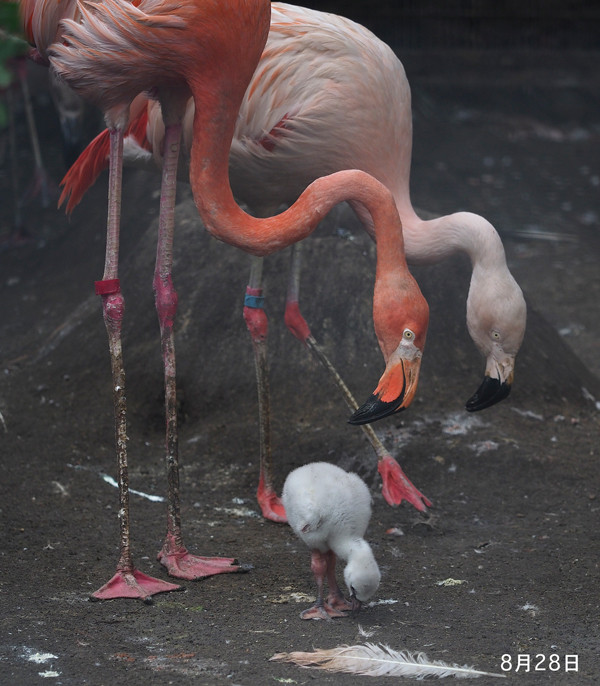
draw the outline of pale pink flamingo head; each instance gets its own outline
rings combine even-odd
[[[475,268],[467,302],[467,323],[470,335],[475,344],[486,360],[485,375],[483,381],[471,398],[466,402],[466,409],[471,412],[487,408],[506,398],[510,393],[514,377],[515,359],[523,341],[526,325],[526,304],[521,290],[508,270],[492,273],[488,270],[483,274]]]

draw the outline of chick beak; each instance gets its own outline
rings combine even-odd
[[[362,602],[355,597],[357,596],[353,593],[350,597],[349,601],[351,606],[351,615],[354,619],[358,615],[360,611],[362,606]]]

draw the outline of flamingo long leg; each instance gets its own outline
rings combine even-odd
[[[15,118],[15,108],[12,89],[10,87],[6,89],[6,96],[8,119],[8,134],[11,170],[11,176],[13,196],[13,205],[14,215],[13,226],[8,237],[2,240],[9,244],[17,245],[28,240],[27,232],[24,229],[21,209],[19,177],[18,168],[18,157],[16,137]]]
[[[145,575],[134,568],[131,552],[130,537],[128,470],[127,450],[125,379],[122,353],[121,332],[124,310],[124,299],[119,287],[118,272],[123,136],[121,127],[110,129],[110,161],[106,256],[103,280],[96,283],[96,292],[102,296],[104,319],[108,335],[112,373],[120,507],[119,511],[120,525],[120,553],[116,573],[109,582],[92,594],[92,598],[98,600],[117,598],[139,598],[148,603],[153,594],[174,590],[180,590],[179,586]]]
[[[35,162],[35,169],[34,176],[24,199],[25,201],[36,196],[39,192],[42,207],[47,208],[50,202],[49,197],[49,181],[47,172],[43,163],[39,138],[34,115],[32,101],[27,78],[26,64],[25,60],[19,60],[17,66],[17,70],[21,86],[28,130]]]
[[[292,248],[292,259],[286,306],[285,319],[286,324],[295,337],[302,341],[328,372],[340,391],[347,405],[352,412],[358,409],[358,404],[351,392],[321,347],[312,335],[310,329],[299,308],[299,298],[301,263],[301,243],[296,243]],[[391,506],[398,505],[405,499],[418,510],[423,511],[432,504],[408,479],[398,463],[390,454],[376,434],[371,425],[366,424],[360,426],[378,457],[378,470],[382,478],[382,495]]]
[[[258,397],[259,415],[259,431],[260,451],[259,482],[257,490],[257,497],[263,516],[267,519],[278,522],[286,522],[287,520],[283,506],[274,489],[273,478],[270,415],[270,391],[268,375],[267,348],[268,320],[263,306],[262,285],[262,277],[263,257],[252,257],[251,272],[245,298],[244,317],[253,345]]]
[[[154,278],[155,301],[159,320],[164,368],[166,429],[166,458],[168,487],[167,510],[167,532],[164,544],[157,558],[164,565],[171,576],[183,579],[194,580],[221,573],[243,571],[233,558],[207,558],[190,554],[184,545],[181,526],[176,387],[176,365],[173,327],[177,309],[177,295],[172,280],[174,222],[177,170],[181,133],[181,123],[168,125],[165,131],[163,171],[161,193],[157,254]]]

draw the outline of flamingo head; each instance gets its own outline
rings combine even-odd
[[[362,604],[374,595],[380,585],[381,574],[371,549],[367,542],[363,540],[353,542],[351,553],[344,571],[344,578],[349,594],[353,614],[357,614],[360,610]]]
[[[515,359],[523,340],[526,324],[526,304],[521,290],[510,274],[489,279],[479,284],[472,284],[467,302],[467,323],[471,337],[486,360],[485,376],[477,390],[466,404],[467,411],[472,412],[487,408],[501,401],[509,395],[514,377]],[[503,298],[497,297],[497,293],[503,293]]]
[[[429,319],[429,308],[415,281],[409,276],[400,287],[384,283],[376,286],[374,301],[374,319],[376,335],[385,360],[386,366],[375,391],[370,397],[348,420],[350,424],[356,425],[367,424],[402,410],[409,406],[415,396]]]

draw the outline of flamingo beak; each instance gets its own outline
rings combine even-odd
[[[407,408],[413,400],[417,388],[421,361],[420,354],[409,359],[402,357],[393,362],[390,360],[376,390],[366,402],[349,418],[348,422],[353,425],[367,424],[383,418]]]
[[[350,597],[351,611],[351,617],[356,618],[359,613],[361,609],[362,605],[361,601],[357,599],[355,593]]]
[[[485,376],[483,381],[475,393],[466,403],[466,411],[473,412],[482,410],[492,406],[506,398],[510,394],[511,388],[511,383],[507,381],[503,382],[496,378]]]
[[[473,412],[482,410],[492,406],[506,398],[510,393],[514,376],[514,356],[496,354],[492,354],[488,359],[488,363],[486,367],[486,374],[481,384],[475,393],[466,403],[466,411]]]

